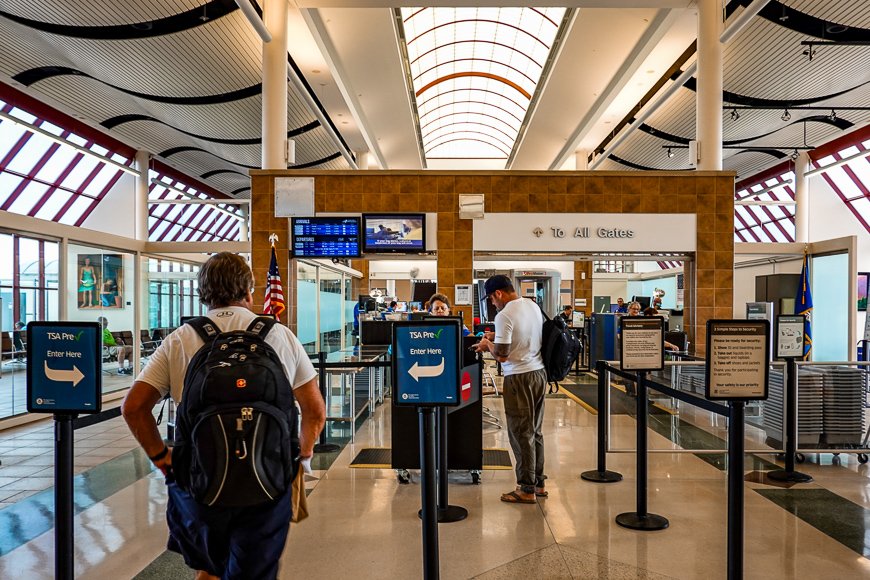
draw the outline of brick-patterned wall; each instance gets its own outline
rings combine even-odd
[[[574,261],[574,299],[586,299],[586,307],[575,307],[576,312],[583,311],[587,319],[590,315],[593,307],[592,282],[592,261]]]
[[[438,289],[454,300],[454,284],[472,283],[472,220],[458,219],[458,193],[483,193],[486,212],[586,213],[696,213],[698,221],[696,262],[686,264],[685,327],[698,352],[703,352],[706,320],[713,318],[731,318],[733,290],[733,214],[734,174],[728,172],[496,172],[396,171],[371,171],[252,171],[252,258],[255,276],[263,276],[268,265],[268,234],[274,232],[279,235],[279,248],[287,255],[287,220],[273,218],[273,179],[277,176],[309,176],[315,178],[315,207],[318,212],[410,211],[438,213]],[[575,297],[587,299],[587,314],[592,307],[591,284],[591,263],[577,262],[575,266]],[[470,320],[471,307],[459,307]],[[294,302],[295,295],[288,291],[288,306]],[[287,275],[289,284],[295,279],[295,271]],[[367,274],[359,288],[368,288]],[[587,271],[586,280],[581,280],[580,271]]]

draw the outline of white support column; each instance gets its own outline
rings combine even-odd
[[[697,165],[698,170],[722,170],[722,102],[723,80],[722,45],[719,40],[723,29],[723,17],[720,0],[698,0],[698,28],[697,51],[696,137],[700,148],[700,159]]]
[[[361,170],[368,170],[369,168],[370,158],[368,150],[358,150],[353,152],[356,159],[357,168]]]
[[[244,242],[249,242],[249,224],[248,219],[249,215],[248,206],[246,205],[239,205],[239,211],[243,219],[239,221],[240,230],[239,241]]]
[[[795,162],[795,242],[802,243],[809,243],[809,178],[805,175],[809,169],[809,165],[810,161],[808,152],[802,151]]]
[[[582,171],[588,170],[588,150],[583,149],[575,150],[574,156],[575,160],[575,170]]]
[[[271,42],[263,43],[262,119],[262,169],[286,169],[287,135],[287,95],[288,87],[287,72],[288,0],[265,0],[263,4],[264,23],[272,36]]]
[[[135,179],[134,196],[134,228],[135,240],[148,241],[148,206],[150,154],[146,151],[141,150],[136,152],[135,160],[137,169],[140,173]]]

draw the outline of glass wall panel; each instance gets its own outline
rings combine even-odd
[[[326,352],[339,351],[342,347],[343,324],[342,324],[344,304],[342,274],[329,268],[319,267],[319,316],[320,326],[319,330],[320,342],[320,349]]]
[[[812,257],[812,297],[813,301],[812,324],[813,353],[812,361],[848,361],[849,345],[848,320],[850,305],[848,298],[848,286],[849,280],[848,257],[846,253],[824,256]]]
[[[297,336],[305,349],[309,353],[316,353],[318,348],[318,332],[317,327],[318,319],[317,314],[318,310],[317,273],[317,267],[311,264],[303,262],[297,262]]]
[[[344,347],[354,345],[353,334],[352,336],[353,326],[353,309],[357,302],[353,293],[353,277],[346,275],[344,277]]]

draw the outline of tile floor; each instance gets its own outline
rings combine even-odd
[[[534,505],[507,505],[498,496],[513,487],[513,471],[483,471],[481,485],[472,485],[466,473],[451,473],[450,502],[470,510],[466,521],[439,526],[442,578],[649,578],[714,579],[726,577],[726,473],[693,454],[651,454],[649,461],[649,508],[671,520],[669,529],[648,534],[624,529],[614,523],[615,515],[635,509],[635,455],[627,453],[609,454],[608,467],[626,476],[621,483],[600,485],[582,481],[578,474],[595,466],[596,417],[568,396],[547,399],[544,428],[550,496]],[[349,464],[361,448],[390,445],[390,416],[388,404],[360,425],[354,444],[349,443],[308,482],[311,517],[291,530],[280,572],[280,578],[418,578],[422,576],[418,478],[402,486],[391,469],[349,469]],[[812,456],[800,469],[816,477],[815,482],[778,493],[779,488],[754,482],[746,482],[745,570],[747,578],[869,578],[870,566],[870,467],[845,454],[835,463],[830,455]],[[76,577],[80,578],[190,578],[177,556],[165,551],[165,493],[161,478],[151,468],[119,418],[76,431]],[[0,432],[0,578],[52,579],[54,550],[51,526],[52,423],[46,422]],[[626,414],[611,417],[615,439],[631,442],[636,422]],[[509,447],[506,431],[484,426],[484,447]],[[672,431],[649,431],[651,448],[673,448]],[[703,422],[705,415],[682,410],[683,421]],[[488,399],[486,405],[503,418],[500,399]],[[706,431],[719,434],[718,426],[704,425]]]

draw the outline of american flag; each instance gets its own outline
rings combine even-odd
[[[285,309],[284,297],[277,262],[276,251],[274,245],[272,247],[270,264],[266,281],[265,296],[263,310],[265,314],[273,314],[278,320]]]

